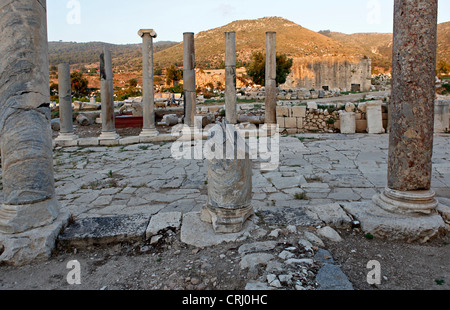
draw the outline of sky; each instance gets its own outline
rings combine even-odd
[[[137,33],[139,29],[154,29],[158,35],[157,41],[172,41],[181,42],[183,38],[183,32],[199,32],[223,26],[236,20],[255,19],[270,16],[282,17],[314,31],[327,30],[346,33],[374,32],[393,33],[393,0],[207,0],[65,0],[47,0],[47,12],[49,41],[84,42],[96,41],[119,44],[142,43]],[[450,21],[450,0],[439,0],[438,23]]]

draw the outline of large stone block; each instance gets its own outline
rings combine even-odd
[[[288,128],[297,128],[297,118],[293,117],[288,117],[286,118],[285,119],[285,127]]]
[[[297,118],[302,117],[302,118],[306,117],[306,106],[294,106],[290,109],[292,109],[292,116]]]
[[[291,116],[290,109],[289,107],[285,106],[277,106],[276,109],[276,113],[277,117],[289,117]]]
[[[449,108],[450,100],[439,100],[435,102],[434,114],[435,112],[434,123],[434,132],[449,132],[450,130],[449,119]]]

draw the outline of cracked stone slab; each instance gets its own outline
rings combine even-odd
[[[170,228],[178,229],[181,224],[182,212],[161,212],[151,217],[149,224],[146,231],[146,239],[150,239],[152,236],[157,235],[159,231]]]
[[[211,224],[201,221],[200,216],[200,212],[189,212],[191,213],[184,214],[182,219],[181,234],[181,242],[201,248],[216,245],[226,242],[232,242],[244,240],[249,236],[252,231],[259,227],[254,223],[255,219],[255,215],[251,217],[244,223],[242,231],[237,233],[217,234],[215,233]]]
[[[143,215],[136,215],[132,216],[93,217],[89,218],[79,219],[67,227],[57,240],[58,245],[65,246],[72,246],[80,248],[86,247],[92,245],[107,244],[111,244],[123,242],[133,242],[143,240],[149,220],[149,216]]]
[[[307,206],[308,210],[316,215],[319,219],[327,224],[336,228],[347,228],[351,227],[352,220],[341,207],[338,203],[330,203],[332,204],[316,205],[311,205]]]

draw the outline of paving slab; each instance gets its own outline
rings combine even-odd
[[[65,247],[71,247],[82,248],[93,245],[98,245],[113,244],[123,242],[130,242],[143,241],[150,216],[140,215],[129,216],[125,215],[123,216],[109,216],[85,218],[76,220],[67,227],[57,240],[58,245]]]

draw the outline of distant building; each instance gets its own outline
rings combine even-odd
[[[294,88],[319,89],[339,89],[342,91],[369,91],[371,84],[371,59],[367,57],[349,56],[328,56],[324,57],[310,57],[294,58],[294,62],[291,73],[288,77],[286,83],[280,86],[285,89]]]

